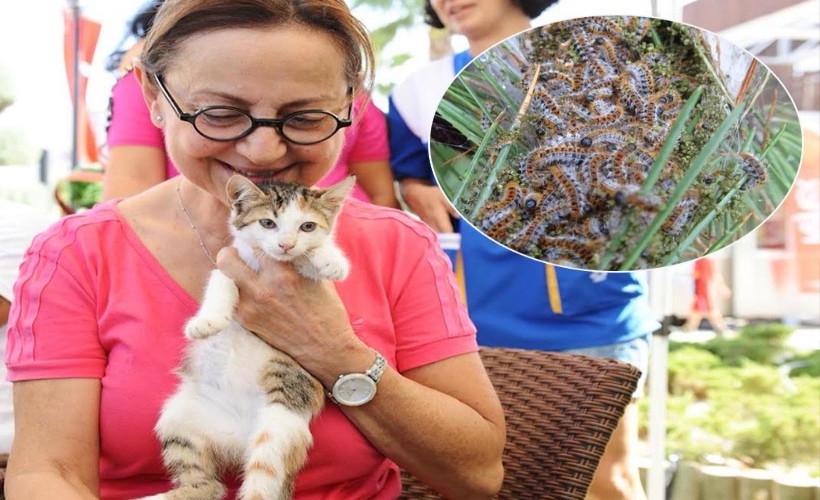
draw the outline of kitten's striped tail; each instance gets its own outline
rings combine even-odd
[[[162,447],[163,461],[171,473],[175,488],[165,493],[144,497],[138,500],[188,500],[199,499],[218,500],[222,499],[226,492],[225,488],[218,479],[214,455],[211,447],[207,445],[205,440],[177,435],[164,437],[162,441]]]

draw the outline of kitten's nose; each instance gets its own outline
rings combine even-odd
[[[283,251],[283,252],[287,253],[289,251],[293,248],[294,248],[295,244],[291,243],[283,242],[279,242],[278,245]]]

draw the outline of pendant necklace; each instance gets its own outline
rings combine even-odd
[[[184,216],[198,240],[201,248],[203,252],[214,268],[218,267],[215,260],[207,248],[201,235],[194,223],[190,214],[183,202],[181,196],[180,188],[182,180],[180,179],[175,188],[177,199]]]

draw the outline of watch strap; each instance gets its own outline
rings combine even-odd
[[[377,351],[371,348],[376,357],[373,363],[363,374],[373,380],[374,384],[378,384],[382,376],[387,365],[386,359]],[[340,374],[337,378],[333,385],[327,393],[327,397],[334,403],[339,404],[339,401],[333,396],[334,389],[340,381],[350,374]]]
[[[376,356],[376,358],[370,368],[363,372],[377,383],[379,382],[383,374],[387,364],[385,358],[376,350],[372,349]]]

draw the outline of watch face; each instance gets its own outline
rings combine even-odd
[[[376,388],[375,382],[369,377],[363,374],[346,374],[334,384],[332,392],[335,399],[341,404],[349,406],[357,406],[365,404],[375,396]]]

